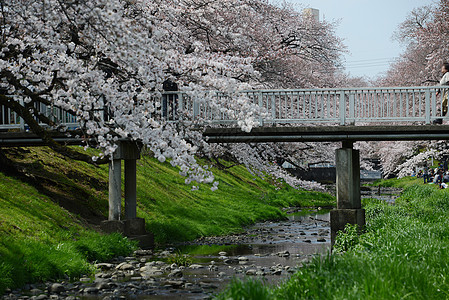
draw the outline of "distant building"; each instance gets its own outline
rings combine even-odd
[[[319,14],[319,10],[317,9],[311,8],[307,8],[303,10],[303,14],[306,16],[314,18],[318,23],[320,21]]]

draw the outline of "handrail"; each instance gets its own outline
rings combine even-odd
[[[209,98],[213,97],[213,101],[202,99],[199,92],[180,91],[163,93],[162,100],[153,100],[161,102],[162,106],[154,113],[154,117],[164,119],[169,122],[175,122],[179,120],[203,122],[210,124],[220,124],[224,125],[236,123],[237,119],[233,110],[227,106],[229,97],[237,96],[246,97],[247,104],[259,109],[260,113],[257,117],[260,126],[278,124],[328,124],[349,125],[367,123],[400,122],[429,124],[436,119],[448,118],[442,114],[443,93],[436,95],[438,91],[448,89],[448,86],[419,86],[415,87],[375,87],[351,88],[297,89],[255,90],[238,91],[232,95],[218,91],[203,91]],[[76,116],[71,115],[59,108],[51,107],[38,103],[36,108],[43,114],[64,125],[74,127],[79,126]],[[0,129],[7,130],[12,129],[27,130],[26,126],[21,118],[7,108],[0,106]]]

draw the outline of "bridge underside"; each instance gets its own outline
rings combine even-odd
[[[350,141],[387,141],[410,140],[449,140],[449,125],[418,125],[408,126],[381,125],[377,126],[315,126],[267,127],[255,128],[249,133],[243,131],[237,128],[207,128],[203,134],[207,138],[209,143],[252,143],[275,142],[327,142]]]

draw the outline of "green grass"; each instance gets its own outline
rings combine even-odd
[[[238,283],[223,294],[219,295],[217,299],[228,299],[227,295],[233,294],[232,299],[445,299],[449,298],[449,190],[440,190],[431,185],[416,185],[407,187],[394,206],[377,201],[366,204],[367,225],[365,234],[358,236],[353,229],[339,235],[336,242],[345,247],[339,247],[340,252],[317,257],[308,265],[302,268],[287,281],[276,287],[263,287],[252,282],[246,284]],[[257,298],[263,294],[265,298]]]
[[[379,179],[368,185],[371,186],[391,187],[398,188],[406,188],[415,185],[419,184],[423,184],[423,180],[422,178],[410,177],[399,178],[385,179]]]
[[[91,262],[108,260],[115,256],[129,254],[136,246],[120,235],[104,235],[96,232],[100,221],[107,219],[108,207],[108,165],[98,167],[65,158],[47,148],[37,148],[11,149],[6,152],[7,157],[13,161],[21,172],[20,177],[0,174],[0,275],[0,295],[8,287],[18,287],[26,282],[44,281],[59,278],[75,278],[93,272]],[[213,172],[220,183],[218,191],[211,192],[209,185],[202,184],[199,191],[192,191],[190,186],[184,184],[184,178],[178,175],[179,171],[167,162],[162,164],[147,155],[138,161],[137,178],[138,217],[146,219],[147,230],[154,233],[156,242],[160,244],[189,240],[203,236],[218,235],[241,231],[243,226],[262,220],[285,218],[285,214],[280,208],[286,206],[324,207],[335,205],[335,198],[321,193],[298,191],[268,177],[264,179],[254,176],[244,166],[236,166],[225,170],[213,168]],[[224,165],[231,165],[227,162],[220,161]]]

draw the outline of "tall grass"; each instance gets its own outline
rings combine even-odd
[[[341,252],[315,258],[311,263],[294,274],[289,280],[274,288],[264,288],[270,299],[445,299],[449,298],[449,191],[439,190],[434,186],[419,185],[407,188],[394,206],[374,201],[366,205],[367,221],[366,232],[359,237],[351,230],[338,236],[337,243],[343,240],[346,247],[340,247]],[[260,293],[260,285],[252,294],[250,284],[240,289],[245,291],[246,299],[257,299],[256,295]],[[225,299],[226,293],[217,298]],[[238,294],[234,299],[241,299]]]
[[[0,243],[0,290],[1,295],[7,287],[12,288],[19,287],[28,282],[41,282],[63,278],[71,280],[78,278],[83,275],[90,275],[95,269],[91,263],[97,261],[107,261],[114,257],[121,255],[127,255],[137,248],[135,242],[130,241],[118,234],[104,235],[92,232],[86,232],[83,236],[78,239],[71,239],[63,241],[57,244],[51,243],[45,243],[39,240],[31,239],[15,239],[11,237],[2,238]]]
[[[0,173],[0,294],[8,287],[17,287],[26,282],[41,281],[59,278],[75,278],[93,271],[89,262],[108,260],[115,256],[129,254],[136,246],[120,235],[101,235],[95,232],[86,220],[93,221],[97,224],[107,218],[108,206],[107,190],[108,184],[108,167],[91,165],[68,159],[47,148],[11,149],[6,155],[26,173],[26,181]],[[283,218],[285,215],[279,207],[296,205],[315,206],[327,206],[335,204],[335,198],[322,194],[295,190],[269,178],[263,179],[253,175],[243,165],[225,169],[212,169],[220,184],[219,189],[213,193],[208,185],[200,185],[200,190],[192,191],[189,185],[184,184],[184,178],[178,175],[179,170],[166,163],[161,163],[145,154],[138,162],[137,171],[137,184],[138,216],[146,220],[147,230],[154,233],[156,242],[161,243],[193,239],[201,236],[225,234],[242,230],[242,226],[262,220]],[[230,166],[230,162],[220,161],[223,166]]]

